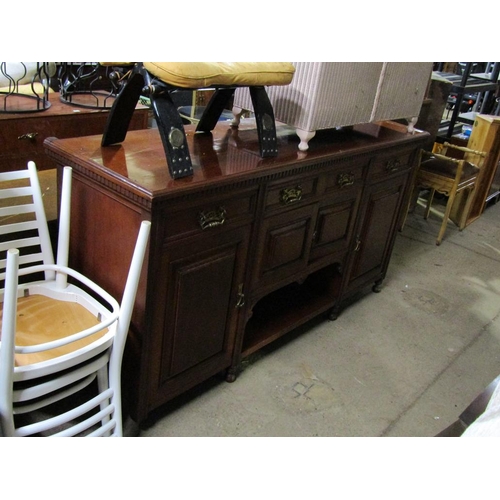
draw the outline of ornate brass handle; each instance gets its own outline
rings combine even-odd
[[[389,172],[393,172],[397,170],[401,167],[401,163],[399,159],[390,159],[392,160],[388,160],[386,164],[386,170]]]
[[[214,210],[206,212],[200,212],[198,215],[198,221],[200,226],[203,230],[214,227],[223,225],[226,220],[226,215],[227,213],[225,208],[221,206]]]
[[[349,172],[350,173],[341,173],[338,175],[337,182],[340,188],[342,188],[353,185],[355,177],[353,173]]]
[[[280,202],[287,205],[293,203],[300,201],[302,198],[302,188],[299,184],[298,186],[290,188],[285,188],[280,191]]]
[[[38,133],[34,132],[30,132],[32,133],[21,134],[23,135],[18,136],[18,140],[27,140],[34,141]]]

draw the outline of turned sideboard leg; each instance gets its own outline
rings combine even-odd
[[[232,383],[233,382],[236,380],[238,372],[238,367],[231,367],[227,369],[225,378],[226,382]]]
[[[372,291],[376,293],[382,292],[381,291],[381,287],[383,280],[384,279],[380,279],[375,282],[372,288]]]
[[[328,319],[331,321],[335,321],[338,317],[340,313],[340,305],[334,305],[328,314]]]

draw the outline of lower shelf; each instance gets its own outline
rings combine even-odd
[[[310,274],[302,283],[294,282],[267,295],[258,301],[253,309],[253,313],[246,326],[242,352],[243,357],[247,356],[275,340],[318,315],[332,308],[338,298],[338,291],[340,290],[341,280],[337,265],[332,265]]]

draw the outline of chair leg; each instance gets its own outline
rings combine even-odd
[[[182,119],[168,91],[162,90],[150,93],[151,104],[165,152],[168,167],[170,175],[174,179],[182,178],[193,174],[192,164]]]
[[[142,90],[144,85],[144,77],[136,72],[126,83],[115,100],[109,114],[101,142],[101,146],[107,146],[121,142],[125,139],[128,129],[131,120]]]
[[[409,198],[408,210],[409,214],[414,212],[417,205],[418,200],[421,189],[421,187],[416,185],[412,192],[410,199]]]
[[[436,245],[440,245],[443,237],[446,230],[449,218],[451,211],[455,198],[456,192],[452,191],[449,195],[443,219],[438,236],[436,241]]]
[[[408,201],[404,217],[400,226],[399,231],[402,232],[406,224],[407,218],[408,218],[408,214],[413,212],[417,203],[418,195],[420,188],[419,186],[415,186],[413,189]]]
[[[236,88],[224,88],[222,89],[217,89],[210,100],[196,128],[196,131],[205,132],[209,132],[213,130],[217,124],[218,121],[227,104],[234,94]]]
[[[424,215],[424,219],[426,219],[427,220],[429,216],[435,192],[435,189],[431,188],[429,194],[426,209]]]
[[[255,86],[249,88],[255,114],[261,157],[274,157],[278,155],[277,146],[276,127],[273,109],[266,91],[263,86]]]

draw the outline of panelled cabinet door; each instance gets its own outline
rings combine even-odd
[[[161,278],[155,284],[156,294],[155,303],[164,305],[155,312],[153,331],[155,335],[155,350],[160,351],[152,359],[153,392],[151,396],[153,400],[169,399],[189,387],[230,366],[232,359],[239,306],[243,299],[242,292],[243,275],[250,229],[243,227],[232,231],[220,232],[171,246],[163,253],[158,274]]]
[[[317,204],[312,204],[270,217],[264,220],[261,227],[257,247],[257,264],[254,269],[253,283],[257,286],[277,282],[305,269],[308,263],[317,209]]]
[[[358,222],[354,237],[348,274],[348,287],[349,291],[381,278],[385,272],[392,249],[396,232],[396,226],[399,216],[399,210],[404,194],[408,175],[406,174],[368,187],[364,194]]]
[[[321,202],[319,208],[314,232],[311,252],[310,257],[310,262],[335,256],[340,252],[345,253],[347,250],[351,241],[356,219],[357,210],[361,193],[361,186],[332,196]]]

